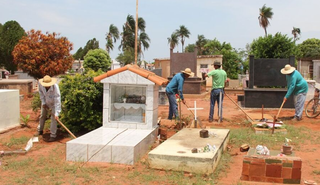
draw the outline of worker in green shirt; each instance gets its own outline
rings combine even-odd
[[[219,61],[215,61],[213,65],[215,70],[210,71],[209,73],[205,74],[205,77],[212,77],[212,88],[210,96],[210,105],[209,122],[213,122],[214,110],[215,103],[217,102],[218,108],[218,112],[219,122],[222,122],[222,108],[224,93],[224,89],[227,78],[227,75],[225,71],[221,68],[221,64]]]

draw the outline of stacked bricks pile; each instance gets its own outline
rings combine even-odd
[[[243,164],[242,171],[241,180],[248,181],[270,182],[271,183],[295,184],[300,184],[301,178],[301,172],[302,162],[300,157],[282,156],[255,155],[246,155],[243,160]]]

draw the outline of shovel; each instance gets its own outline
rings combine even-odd
[[[281,110],[285,102],[286,101],[283,101],[279,110],[276,117],[275,116],[275,120],[277,120]]]

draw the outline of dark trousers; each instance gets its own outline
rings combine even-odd
[[[209,120],[213,120],[214,112],[215,103],[217,102],[218,110],[219,113],[220,94],[220,91],[222,96],[221,99],[221,109],[219,117],[220,117],[220,121],[222,121],[222,107],[224,95],[224,93],[223,89],[212,89],[210,96],[210,107]]]

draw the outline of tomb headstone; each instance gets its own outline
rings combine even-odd
[[[20,125],[20,109],[19,94],[19,90],[0,89],[0,133],[6,130]]]
[[[287,64],[294,66],[295,58],[292,56],[286,59],[271,59],[267,58],[263,59],[256,59],[251,54],[250,58],[249,81],[249,87],[244,89],[244,95],[245,93],[244,102],[244,106],[250,108],[260,108],[263,104],[265,108],[279,108],[287,91],[286,86],[286,79],[285,75],[281,74],[280,70]],[[283,107],[286,108],[294,108],[292,95],[286,102]]]

